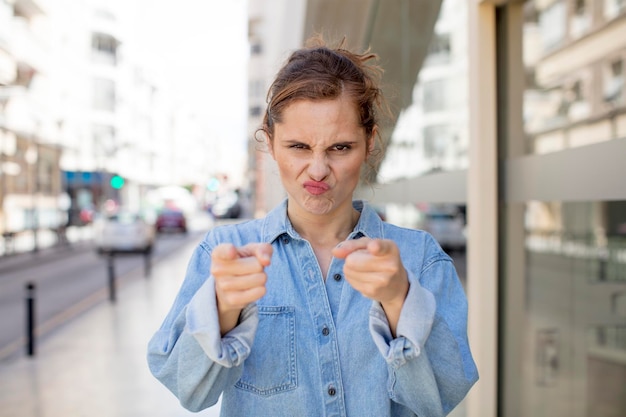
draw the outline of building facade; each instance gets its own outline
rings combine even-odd
[[[0,231],[8,238],[15,234],[32,234],[36,248],[38,230],[88,223],[107,201],[137,210],[147,206],[146,196],[150,190],[167,185],[205,186],[219,157],[211,146],[212,140],[203,109],[177,100],[173,93],[171,74],[166,73],[162,58],[168,52],[156,36],[163,21],[160,16],[151,16],[140,2],[49,0],[2,0],[0,6]],[[112,184],[111,179],[117,176],[124,180]],[[156,24],[148,25],[150,19],[156,20]],[[189,152],[191,148],[202,152]]]

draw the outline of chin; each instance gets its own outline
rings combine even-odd
[[[335,207],[334,201],[326,197],[322,196],[311,196],[304,198],[301,202],[301,206],[308,212],[312,214],[321,215],[327,214],[333,211]]]

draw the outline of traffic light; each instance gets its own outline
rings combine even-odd
[[[207,189],[212,192],[217,192],[220,186],[220,182],[216,177],[212,177],[208,182],[207,185]]]
[[[117,190],[121,189],[124,185],[125,181],[122,177],[118,175],[115,175],[111,177],[110,184],[112,188]]]

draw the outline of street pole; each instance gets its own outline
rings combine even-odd
[[[27,355],[30,357],[34,356],[35,352],[35,288],[35,284],[32,282],[28,282],[26,286],[26,320],[27,328],[26,327],[27,334]]]
[[[109,299],[113,304],[116,300],[115,273],[114,260],[114,254],[110,252],[107,256],[108,283],[109,285]]]

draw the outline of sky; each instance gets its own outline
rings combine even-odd
[[[219,160],[226,168],[238,163],[234,159],[246,150],[247,132],[247,63],[249,50],[247,36],[247,0],[138,0],[137,20],[141,26],[141,34],[148,38],[146,42],[146,52],[171,81],[180,102],[198,107],[210,126],[209,135],[223,147]]]

